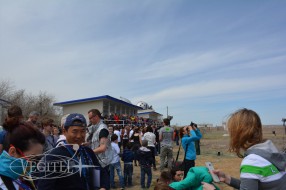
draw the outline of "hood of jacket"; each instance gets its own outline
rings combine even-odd
[[[268,140],[263,143],[257,144],[251,147],[245,152],[245,156],[249,155],[250,154],[254,154],[258,155],[272,163],[275,167],[276,166],[279,171],[285,171],[286,167],[286,153],[279,152],[271,140]]]

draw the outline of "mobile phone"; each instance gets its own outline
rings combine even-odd
[[[214,170],[214,168],[211,162],[205,162],[206,167],[208,168],[212,177],[214,182],[220,182],[219,177],[215,174],[212,172],[210,172]]]

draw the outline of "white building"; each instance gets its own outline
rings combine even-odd
[[[133,104],[129,101],[115,98],[108,95],[105,95],[101,96],[82,99],[65,101],[63,102],[59,102],[52,104],[55,106],[61,106],[63,109],[63,114],[78,113],[80,113],[87,117],[87,112],[91,109],[98,109],[102,114],[102,116],[108,116],[115,113],[118,115],[122,115],[125,114],[130,116],[134,116],[137,115],[137,111],[141,109],[143,109],[142,108]]]

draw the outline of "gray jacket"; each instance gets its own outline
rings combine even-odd
[[[264,159],[272,164],[268,166],[262,167],[263,169],[258,168],[256,172],[251,173],[246,173],[246,176],[255,176],[247,178],[241,176],[240,180],[231,177],[230,185],[235,188],[242,190],[286,190],[286,171],[285,173],[286,165],[286,154],[279,152],[272,142],[272,141],[268,140],[263,143],[255,145],[251,147],[245,152],[245,156],[252,156],[253,158],[257,157],[259,161]],[[242,162],[241,173],[243,170],[243,164]],[[267,176],[264,175],[267,173]],[[256,159],[252,159],[252,161],[254,160]],[[247,161],[246,164],[247,166]]]
[[[89,127],[88,128],[89,133],[92,134],[91,142],[91,146],[92,150],[100,146],[99,140],[99,134],[102,129],[104,129],[108,130],[107,126],[100,120],[99,124],[93,125]],[[107,144],[107,149],[105,152],[101,153],[100,153],[96,155],[101,166],[104,167],[110,164],[113,158],[114,154],[112,150],[110,139],[110,134],[107,139],[108,139]]]

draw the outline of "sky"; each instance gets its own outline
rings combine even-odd
[[[135,105],[140,101],[146,102],[165,118],[167,114],[174,116],[170,124],[186,125],[191,122],[220,125],[237,109],[246,108],[256,111],[260,116],[263,124],[282,124],[281,119],[286,117],[286,6],[286,1],[270,0],[216,0],[164,0],[160,1],[148,0],[141,1],[131,0],[102,0],[51,0],[47,1],[27,0],[0,0],[0,80],[11,80],[17,89],[25,89],[27,93],[37,94],[41,91],[53,95],[57,102],[108,95],[117,98],[123,97],[128,99]]]

